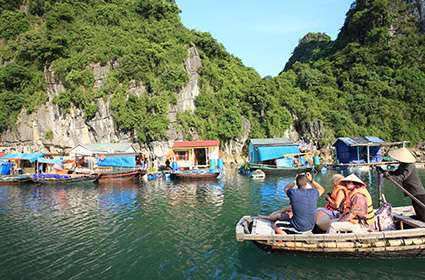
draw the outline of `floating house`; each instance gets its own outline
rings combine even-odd
[[[176,141],[172,147],[174,155],[174,161],[180,169],[206,168],[215,167],[217,166],[219,158],[219,150],[220,142],[217,140],[196,140],[194,141]]]
[[[270,173],[284,171],[296,171],[305,170],[310,168],[305,160],[306,153],[302,152],[299,144],[285,138],[272,138],[268,139],[251,139],[248,148],[248,155],[250,167],[252,169],[260,169],[267,173]]]
[[[338,138],[333,145],[336,151],[336,159],[338,164],[366,164],[382,162],[383,160],[382,146],[404,145],[408,142],[386,142],[382,139],[377,137],[371,136],[365,136],[363,137],[342,137]]]
[[[80,144],[75,147],[71,149],[69,153],[71,158],[77,161],[85,160],[86,166],[84,167],[93,168],[94,166],[105,167],[115,167],[134,168],[136,165],[136,160],[137,152],[131,144],[125,143],[112,143],[108,144]]]
[[[25,173],[30,173],[34,171],[34,164],[39,158],[43,157],[43,153],[14,153],[10,154],[7,154],[0,158],[3,161],[1,169],[1,175],[8,175],[14,173],[22,174]]]

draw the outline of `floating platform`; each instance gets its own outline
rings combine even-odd
[[[22,174],[24,175],[14,175],[0,176],[0,186],[8,186],[19,185],[25,183],[31,183],[32,181],[31,175],[27,174]]]
[[[171,172],[170,177],[171,175],[171,179],[184,180],[214,180],[218,179],[221,174],[221,171],[217,170],[216,171],[204,170],[189,170],[185,171],[175,171]]]
[[[56,174],[33,174],[31,178],[33,182],[38,184],[57,185],[63,184],[80,183],[92,183],[97,181],[99,177],[98,175],[93,175],[95,174],[90,175],[74,174],[66,174],[62,175]]]
[[[257,169],[261,170],[267,174],[272,175],[282,175],[293,174],[311,171],[313,170],[313,166],[288,167],[280,167],[272,165],[256,164],[249,163],[249,168],[252,170],[257,170]]]

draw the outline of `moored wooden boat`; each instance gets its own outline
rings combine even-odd
[[[189,170],[187,171],[175,171],[171,173],[171,178],[173,179],[188,180],[204,180],[202,179],[210,180],[214,180],[218,178],[222,172],[218,171],[200,170]]]
[[[68,174],[64,175],[52,174],[33,174],[32,179],[34,183],[42,184],[55,185],[63,184],[78,183],[88,183],[95,182],[97,181],[99,176],[95,174],[84,175],[80,174]]]
[[[265,179],[266,175],[262,170],[259,169],[255,170],[253,173],[252,171],[251,178],[254,179]]]
[[[142,176],[144,172],[141,170],[129,170],[131,171],[113,172],[102,172],[96,173],[99,175],[98,182],[101,183],[111,182],[124,181],[129,181],[133,180],[138,176]]]
[[[376,232],[356,233],[318,234],[276,234],[272,228],[270,222],[247,216],[243,217],[236,225],[236,239],[239,241],[252,241],[262,248],[274,251],[278,251],[290,253],[336,256],[353,256],[394,257],[421,256],[425,257],[425,223],[414,219],[412,216],[414,213],[411,207],[399,207],[393,209],[393,215],[398,225],[397,230]]]
[[[25,183],[31,183],[32,181],[31,175],[25,174],[21,175],[16,175],[0,176],[0,186],[4,186],[17,185]]]
[[[274,175],[297,174],[296,173],[311,171],[314,168],[311,166],[289,167],[280,167],[272,165],[258,164],[256,164],[250,163],[249,166],[251,170],[257,170],[257,169],[261,170],[267,174]]]

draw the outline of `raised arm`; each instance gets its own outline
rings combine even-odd
[[[293,182],[291,182],[287,184],[284,189],[284,190],[286,194],[288,190],[294,188],[295,187],[295,183]]]
[[[393,171],[389,171],[388,174],[392,177],[400,181],[400,182],[404,181],[407,177],[409,177],[413,170],[414,166],[415,165],[410,164],[406,165],[402,164],[397,169]]]
[[[325,191],[325,190],[319,183],[314,180],[312,174],[308,172],[307,174],[306,172],[306,176],[313,188],[315,188],[319,193],[319,198]]]

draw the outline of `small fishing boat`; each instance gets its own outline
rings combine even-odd
[[[307,233],[299,234],[276,234],[270,222],[259,218],[248,216],[243,217],[236,225],[236,239],[239,241],[252,241],[262,249],[292,253],[335,256],[352,256],[389,257],[421,256],[425,258],[425,223],[414,218],[414,209],[409,205],[408,207],[398,207],[392,209],[392,214],[397,226],[396,230],[359,233],[352,233],[320,234]]]
[[[185,171],[173,171],[171,174],[171,178],[173,179],[188,180],[194,180],[192,179],[198,180],[207,179],[213,180],[218,179],[221,173],[220,171],[216,170],[212,171],[208,170],[187,170]]]
[[[259,169],[255,170],[253,173],[252,171],[251,178],[254,179],[265,179],[266,175],[262,170]]]
[[[145,171],[138,169],[134,170],[127,171],[113,172],[101,172],[97,173],[99,177],[98,180],[99,183],[123,181],[130,181],[135,179],[136,177],[144,175]]]
[[[95,182],[97,181],[99,176],[95,174],[84,175],[80,174],[34,174],[30,177],[34,183],[42,184],[57,185],[61,184],[80,183],[86,183]]]
[[[22,174],[24,175],[16,175],[0,176],[0,186],[4,186],[17,185],[25,183],[29,183],[33,181],[32,180],[31,175],[27,174]]]

